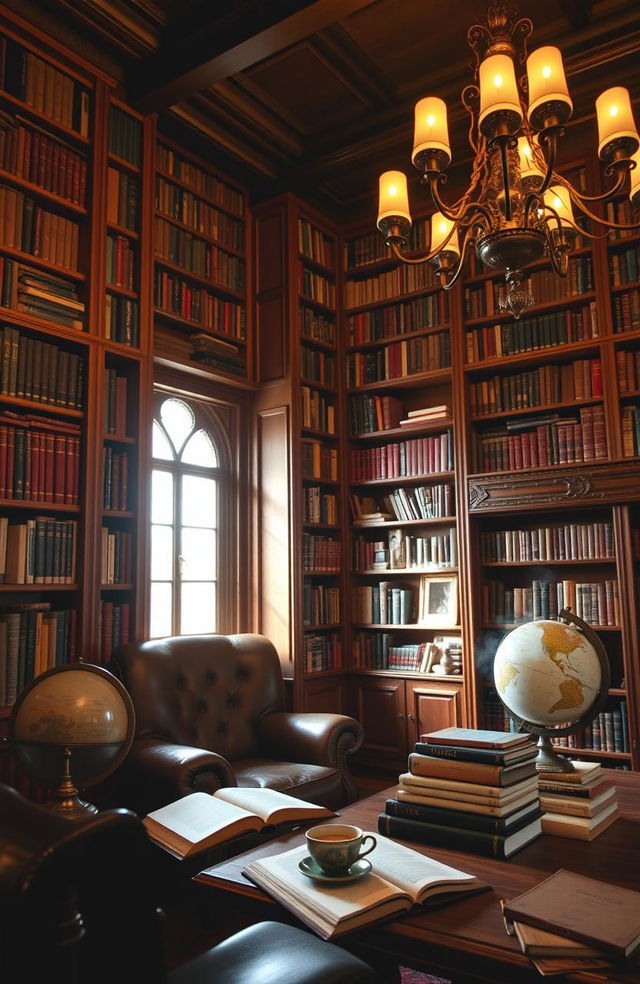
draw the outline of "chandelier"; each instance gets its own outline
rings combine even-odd
[[[621,87],[608,88],[596,101],[600,159],[605,165],[609,188],[600,195],[586,196],[555,171],[558,141],[573,110],[559,48],[547,45],[527,54],[527,41],[533,30],[532,20],[518,17],[516,8],[501,2],[491,2],[484,21],[469,28],[466,40],[475,55],[474,82],[463,89],[461,100],[470,117],[469,140],[474,156],[469,187],[457,202],[447,205],[439,195],[451,160],[446,103],[438,97],[426,97],[416,104],[412,162],[420,173],[420,184],[429,185],[436,212],[431,216],[429,252],[420,256],[406,251],[411,224],[406,176],[400,171],[386,171],[379,179],[378,225],[394,255],[408,265],[433,260],[441,286],[449,290],[460,277],[466,255],[472,248],[488,269],[504,272],[508,289],[499,306],[517,317],[535,301],[523,284],[523,269],[546,254],[558,276],[567,276],[570,251],[578,234],[599,238],[576,225],[573,208],[597,224],[610,229],[640,228],[640,222],[625,225],[605,220],[591,211],[592,202],[605,202],[622,193],[629,173],[631,203],[640,207],[640,142],[632,113],[628,89]],[[518,67],[526,64],[526,74],[517,79]]]

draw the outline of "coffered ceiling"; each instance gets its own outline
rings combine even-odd
[[[210,0],[34,0],[33,5],[90,39],[119,63],[128,99],[139,108],[201,132],[205,148],[210,140],[220,146],[226,161],[260,198],[287,188],[303,193],[345,217],[375,207],[377,173],[390,166],[410,171],[413,103],[424,94],[440,95],[448,102],[454,159],[466,166],[468,121],[460,101],[460,89],[470,81],[471,53],[466,42],[466,31],[487,9],[481,0]],[[534,20],[532,47],[556,42],[563,51],[568,80],[575,104],[574,127],[593,113],[593,97],[607,85],[626,84],[636,105],[640,95],[640,3],[634,0],[520,0],[519,13]]]

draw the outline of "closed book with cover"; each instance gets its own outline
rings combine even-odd
[[[613,803],[617,802],[615,786],[606,790],[596,797],[592,798],[564,797],[558,794],[548,794],[540,793],[540,805],[542,809],[551,813],[557,813],[582,817],[595,817]]]
[[[503,910],[506,918],[552,932],[590,945],[624,959],[631,958],[640,948],[640,892],[598,880],[564,869],[560,869],[531,889],[506,903]]]
[[[378,817],[378,831],[385,836],[466,851],[500,859],[506,859],[542,834],[541,822],[539,817],[517,831],[504,834],[494,834],[481,831],[454,827],[391,816],[384,813]]]
[[[537,798],[538,794],[537,775],[533,775],[509,786],[495,786],[434,777],[416,776],[411,773],[404,773],[399,776],[401,786],[421,794],[440,795],[450,798],[475,799],[482,801],[492,800],[502,803],[529,792],[533,792]]]
[[[448,745],[457,745],[481,748],[505,749],[531,743],[532,739],[528,734],[520,734],[479,729],[472,729],[456,727],[449,727],[420,735],[420,741],[431,744],[436,743]]]
[[[496,786],[508,786],[523,779],[536,774],[535,758],[528,762],[505,766],[456,760],[443,759],[432,756],[421,755],[415,752],[409,754],[409,769],[415,775],[449,779]]]
[[[541,774],[538,781],[540,794],[558,794],[565,798],[567,797],[583,799],[593,799],[600,795],[608,789],[613,789],[614,785],[611,780],[605,779],[588,784],[569,784],[557,782],[548,778]]]
[[[537,747],[532,741],[508,750],[504,750],[456,745],[450,745],[422,742],[416,742],[414,748],[415,753],[428,756],[452,760],[457,760],[487,764],[504,765],[536,759],[538,752]]]
[[[541,811],[536,800],[519,807],[504,816],[474,813],[456,809],[418,804],[396,799],[387,799],[385,803],[385,813],[391,816],[423,822],[477,830],[489,833],[502,834],[516,831],[541,816]]]
[[[612,804],[593,817],[582,817],[557,813],[545,812],[542,819],[543,831],[548,834],[579,840],[592,841],[614,823],[619,816],[617,803],[615,799]]]

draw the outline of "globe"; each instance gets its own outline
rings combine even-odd
[[[496,650],[493,670],[496,690],[508,713],[527,730],[547,739],[539,743],[544,752],[539,758],[538,767],[561,771],[570,766],[566,759],[553,753],[549,738],[571,734],[596,716],[606,699],[609,685],[609,668],[605,651],[596,633],[584,622],[565,609],[559,615],[566,621],[538,620],[522,624],[506,635]]]
[[[95,808],[78,800],[74,783],[83,788],[101,781],[119,765],[130,748],[135,725],[135,714],[130,696],[117,678],[104,668],[88,664],[71,664],[49,669],[37,677],[20,694],[12,711],[9,733],[15,755],[38,782],[49,788],[56,787],[55,801],[66,816],[73,817],[95,812]]]

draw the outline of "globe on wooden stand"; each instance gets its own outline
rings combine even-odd
[[[107,777],[122,761],[130,748],[135,727],[135,713],[130,696],[119,680],[105,668],[89,664],[76,663],[52,668],[37,676],[20,694],[13,708],[9,723],[9,737],[13,753],[40,784],[54,790],[52,798],[46,805],[68,820],[84,819],[98,810],[95,806],[80,799],[78,789],[93,785]]]
[[[592,721],[602,710],[607,700],[610,683],[610,669],[607,654],[597,633],[586,623],[567,608],[562,608],[556,620],[535,620],[519,626],[507,634],[498,646],[494,659],[494,679],[496,690],[509,716],[515,721],[517,728],[538,736],[538,754],[536,765],[539,772],[566,772],[575,771],[572,762],[553,748],[552,739],[571,735]]]

